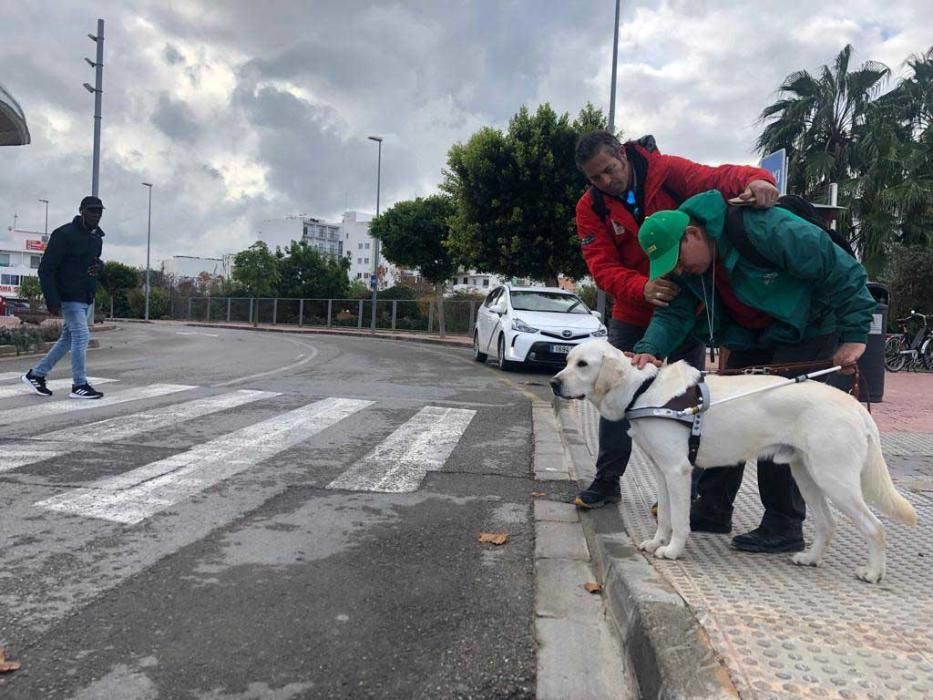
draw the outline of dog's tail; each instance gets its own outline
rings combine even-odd
[[[881,450],[879,430],[873,420],[866,411],[864,417],[868,442],[868,456],[861,474],[861,489],[866,501],[873,504],[884,514],[907,525],[917,526],[917,515],[912,505],[896,489],[891,478]]]

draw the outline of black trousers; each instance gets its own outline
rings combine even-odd
[[[802,524],[806,515],[805,503],[787,465],[776,465],[769,459],[759,459],[757,470],[759,495],[765,510],[760,527],[770,533],[798,536],[802,533]],[[795,345],[780,345],[772,348],[730,352],[726,365],[726,369],[737,369],[773,363],[815,361],[831,358],[837,347],[837,334],[831,334],[810,339]],[[695,505],[704,515],[714,519],[731,520],[734,501],[742,482],[745,464],[703,470],[696,488],[700,499]],[[834,373],[818,379],[847,391],[852,380]]]
[[[632,441],[628,434],[630,424],[628,420],[612,421],[600,417],[599,424],[599,445],[596,463],[596,479],[617,482],[625,472],[631,455]],[[612,319],[609,326],[609,342],[615,347],[623,351],[632,352],[635,344],[643,337],[646,328]],[[702,344],[690,342],[669,357],[670,363],[683,359],[693,366],[702,370],[704,366],[704,348]]]

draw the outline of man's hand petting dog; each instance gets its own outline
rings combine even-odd
[[[650,353],[624,353],[632,359],[632,364],[641,369],[648,364],[652,364],[658,367],[662,366],[663,362]]]

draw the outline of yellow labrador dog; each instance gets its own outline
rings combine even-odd
[[[717,406],[718,400],[786,380],[769,376],[710,376],[706,378],[713,404],[703,415],[702,434],[695,466],[706,468],[736,464],[765,455],[789,465],[814,521],[814,540],[810,548],[793,556],[792,561],[799,565],[819,566],[833,533],[833,518],[827,499],[852,520],[869,543],[868,565],[855,571],[858,578],[875,584],[885,576],[886,556],[884,527],[866,506],[866,499],[887,516],[913,526],[918,519],[912,505],[896,491],[881,452],[879,430],[865,408],[849,395],[819,382],[807,381],[763,392]],[[698,382],[701,373],[682,361],[660,368],[650,365],[638,370],[622,352],[603,340],[577,345],[569,354],[566,368],[550,380],[555,395],[569,399],[589,399],[606,420],[621,420],[635,393],[645,380],[656,375],[655,380],[631,407],[660,407]],[[658,473],[658,519],[656,535],[638,546],[660,558],[676,559],[682,556],[689,530],[691,464],[688,459],[689,425],[672,419],[651,417],[632,420],[631,434]]]

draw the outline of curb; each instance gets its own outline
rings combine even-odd
[[[44,345],[44,349],[38,352],[16,354],[15,352],[7,354],[0,353],[0,360],[38,357],[42,357],[55,345],[57,341],[47,341]],[[100,348],[100,342],[96,339],[92,338],[88,341],[87,350]]]
[[[286,327],[278,328],[243,326],[231,324],[215,323],[184,322],[180,325],[195,327],[214,328],[279,333],[306,334],[314,334],[349,337],[364,337],[391,340],[398,340],[433,345],[463,348],[467,349],[471,347],[471,340],[446,339],[413,336],[402,333],[395,333],[377,332],[373,334],[368,331],[342,330],[333,330],[324,328],[302,327]]]
[[[618,628],[627,662],[633,672],[641,698],[739,698],[738,693],[721,658],[715,651],[701,623],[682,597],[668,584],[645,556],[639,551],[629,535],[619,508],[602,508],[581,513],[581,522],[606,598],[606,605]],[[578,477],[594,473],[594,463],[567,406],[554,399],[553,408],[564,445]],[[589,480],[581,477],[581,486]]]

